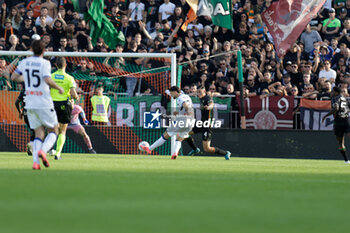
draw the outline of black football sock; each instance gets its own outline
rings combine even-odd
[[[35,134],[34,130],[31,129],[30,132],[30,141],[32,141],[33,142],[35,138]]]
[[[192,149],[192,150],[196,150],[197,148],[194,141],[192,137],[189,137],[185,139],[189,145]]]
[[[218,154],[222,155],[226,155],[227,151],[221,149],[217,147],[215,147],[215,153]]]
[[[345,147],[343,148],[339,148],[339,150],[343,157],[345,161],[348,161],[348,158],[346,154],[346,148]]]

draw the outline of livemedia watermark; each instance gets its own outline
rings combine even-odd
[[[193,127],[202,128],[221,128],[222,124],[223,123],[219,120],[215,120],[214,118],[203,121],[201,120],[197,120],[193,117],[188,115],[163,115],[158,111],[154,112],[144,112],[144,122],[143,127],[146,129],[151,129],[168,128],[168,130],[174,128],[174,129],[183,128],[195,128]]]

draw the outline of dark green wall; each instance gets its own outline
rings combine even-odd
[[[226,150],[230,150],[233,156],[244,157],[257,157],[280,158],[320,159],[342,159],[342,158],[338,150],[337,142],[332,131],[304,131],[282,130],[240,130],[219,129],[214,130],[211,144]],[[197,144],[202,150],[201,135],[195,135],[194,137]],[[185,155],[190,149],[185,141],[183,147]],[[348,142],[346,146],[350,149]]]
[[[334,135],[332,131],[319,131],[269,130],[242,130],[218,129],[213,131],[212,146],[216,146],[226,150],[231,150],[232,156],[245,157],[287,158],[314,159],[337,159],[341,160],[342,158],[338,150],[338,146]],[[93,146],[98,153],[106,153],[113,154],[120,153],[116,147],[95,127],[86,127],[86,131],[90,136]],[[19,151],[11,141],[0,127],[0,151]],[[68,129],[67,135],[72,142],[83,150],[88,151],[81,136],[74,133]],[[202,149],[201,135],[194,136],[197,145]],[[191,150],[185,141],[182,146],[185,155]],[[347,147],[350,152],[349,144],[347,141]]]

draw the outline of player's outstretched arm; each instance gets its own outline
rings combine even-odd
[[[23,76],[16,72],[13,72],[11,76],[11,80],[17,82],[24,82],[24,80]]]
[[[185,109],[185,114],[191,116],[195,115],[194,114],[193,109],[191,108],[189,103],[185,102],[184,101],[183,106]]]
[[[74,99],[78,100],[79,97],[76,91],[76,88],[71,88],[70,91],[71,98]]]
[[[212,101],[210,101],[208,105],[204,106],[204,109],[207,110],[212,110],[214,107],[214,102]]]
[[[47,77],[44,79],[45,81],[50,87],[58,90],[60,94],[63,94],[64,92],[63,88],[59,86],[55,83],[51,77]]]
[[[335,110],[334,108],[328,112],[322,119],[322,121],[323,123],[325,119],[329,116],[336,112],[336,108]]]

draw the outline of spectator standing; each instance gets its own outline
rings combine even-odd
[[[293,62],[295,63],[292,63],[291,68],[289,73],[291,77],[291,81],[292,85],[299,85],[300,81],[301,83],[303,79],[303,76],[301,72],[300,73],[298,68],[299,68],[297,63]]]
[[[333,3],[333,5],[337,13],[340,13],[341,11],[341,9],[346,9],[344,8],[345,6],[346,0],[334,0]]]
[[[143,20],[145,17],[145,5],[139,0],[135,0],[129,4],[128,12],[128,16],[130,20],[130,22],[134,23],[136,28],[138,25],[138,23],[136,22]]]
[[[3,30],[2,29],[1,34],[0,36],[5,38],[6,44],[10,43],[9,42],[9,39],[11,35],[16,34],[14,35],[18,35],[18,31],[12,27],[12,23],[10,19],[6,19],[5,22],[5,26]]]
[[[324,63],[324,69],[319,72],[319,78],[324,77],[325,77],[327,81],[328,80],[334,85],[336,77],[336,71],[332,69],[331,70],[331,65],[330,61],[326,60]]]
[[[160,5],[158,13],[158,21],[161,22],[161,21],[169,18],[174,12],[176,6],[174,5],[176,4],[171,3],[170,0],[164,0],[164,3]]]
[[[77,39],[78,43],[78,47],[80,50],[84,50],[89,49],[90,51],[89,44],[91,40],[91,38],[89,35],[89,30],[87,29],[85,20],[81,19],[78,23],[78,25],[76,28],[75,33],[73,37]]]
[[[106,15],[111,22],[115,28],[119,28],[121,24],[121,15],[119,11],[119,8],[117,3],[114,3],[112,6],[111,11],[107,13],[106,14]]]
[[[326,81],[322,83],[321,88],[321,89],[318,95],[318,99],[322,99],[320,100],[327,98],[327,99],[329,98],[330,100],[331,95],[332,85],[330,81],[326,80]]]
[[[331,41],[331,39],[337,36],[340,28],[341,27],[341,23],[340,20],[335,17],[336,15],[334,7],[329,10],[329,18],[324,20],[323,23],[322,31],[324,35],[324,39],[326,39],[329,41]]]
[[[43,33],[42,39],[43,43],[44,41],[45,49],[48,49],[48,47],[52,47],[53,49],[53,45],[51,41],[51,35],[47,33],[45,33],[44,35]]]
[[[247,24],[243,22],[242,21],[239,25],[238,31],[236,31],[233,38],[240,43],[242,43],[249,40],[249,34],[247,26]]]
[[[247,81],[247,85],[246,87],[249,91],[251,93],[256,93],[256,95],[258,91],[258,87],[255,81],[255,77],[250,75],[248,75]]]
[[[314,15],[310,22],[309,22],[311,30],[315,30],[316,31],[320,34],[322,33],[322,20],[319,15],[319,13],[315,14],[317,15]]]
[[[130,24],[129,25],[129,20],[128,16],[124,15],[122,15],[121,20],[121,24],[120,31],[123,33],[126,40],[129,43],[132,39],[134,35],[137,31],[137,30],[134,25]]]
[[[339,20],[342,22],[344,22],[347,17],[347,9],[345,8],[341,8],[339,12]]]
[[[277,81],[279,82],[275,82],[269,85],[268,88],[270,92],[270,93],[274,93],[274,95],[279,96],[286,96],[288,95],[286,89],[286,87],[281,84],[281,82]]]
[[[50,29],[47,23],[46,22],[46,17],[48,16],[43,15],[39,17],[40,19],[40,24],[35,26],[36,35],[37,34],[41,36],[44,34],[49,32],[50,30]]]
[[[301,34],[301,38],[300,41],[303,42],[304,46],[304,48],[305,52],[309,53],[313,50],[314,46],[313,43],[316,42],[322,41],[322,39],[320,35],[316,30],[312,30],[310,24],[308,24],[305,29],[305,31]]]
[[[33,17],[36,18],[40,16],[41,4],[41,0],[34,0],[29,2],[26,8],[27,8],[28,11],[30,8],[33,12]]]
[[[303,74],[303,77],[301,81],[298,85],[299,85],[299,89],[300,91],[304,91],[305,86],[309,84],[311,84],[315,87],[313,83],[311,83],[311,76],[308,74]]]
[[[6,41],[4,37],[0,37],[0,50],[5,50],[6,46]],[[0,60],[1,62],[1,58]]]
[[[227,63],[225,59],[221,59],[219,62],[219,68],[217,69],[216,76],[217,80],[219,78],[224,78],[229,82],[234,84],[234,73],[228,68],[230,68]]]
[[[153,32],[154,31],[155,25],[158,20],[159,3],[154,0],[148,0],[145,5],[146,19],[147,25],[146,23],[146,28],[149,32]]]
[[[41,7],[40,12],[40,16],[42,15],[46,16],[46,23],[49,24],[54,21],[53,18],[48,15],[48,8],[46,7]],[[38,18],[40,17],[36,18],[35,25],[40,25],[40,18]]]
[[[17,30],[19,30],[21,24],[23,19],[21,16],[19,11],[17,7],[15,7],[15,6],[11,8],[9,15],[7,18],[11,20],[12,24],[12,27]]]
[[[299,95],[299,91],[297,87],[296,86],[292,86],[291,90],[290,91],[290,95],[293,96],[298,96]]]
[[[348,48],[350,45],[350,18],[348,18],[343,22],[344,26],[343,30],[339,33],[339,37],[337,37],[337,39],[339,43],[345,43],[347,46]]]
[[[271,73],[267,71],[263,73],[263,76],[259,78],[259,87],[258,91],[260,95],[264,89],[268,89],[269,85],[271,85],[273,83],[271,77]]]
[[[23,51],[24,49],[21,45],[18,38],[15,34],[14,34],[10,36],[9,40],[9,44],[7,48],[7,50],[12,51]]]
[[[306,84],[304,87],[304,89],[302,95],[303,98],[316,100],[318,93],[318,91],[315,91],[315,89],[313,85],[311,84]]]
[[[108,6],[108,10],[111,10],[114,5],[117,5],[120,13],[122,15],[127,15],[128,12],[127,1],[123,0],[112,0],[114,1],[109,1]]]
[[[68,43],[67,38],[63,37],[61,39],[60,37],[59,47],[56,47],[55,51],[66,52],[70,52],[68,48]]]
[[[58,50],[58,48],[61,47],[60,41],[61,43],[61,38],[65,37],[65,31],[66,23],[63,19],[59,13],[58,15],[49,25],[50,31],[48,32],[52,35],[54,48],[57,52]]]
[[[24,21],[24,25],[21,26],[19,35],[20,41],[21,44],[24,49],[27,50],[29,49],[31,42],[31,38],[34,33],[35,33],[33,29],[32,22],[32,18],[25,18]]]
[[[202,36],[204,31],[203,30],[203,25],[199,23],[198,24],[198,20],[197,18],[194,20],[189,24],[188,23],[187,29],[192,29],[194,33],[194,35],[195,37]]]
[[[206,43],[211,46],[212,44],[213,34],[212,36],[213,29],[208,25],[204,27],[204,32],[203,43]]]
[[[320,48],[320,61],[323,62],[327,60],[329,61],[332,60],[333,56],[333,52],[334,52],[332,47],[327,45],[325,42]]]
[[[57,8],[58,8],[56,3],[55,3],[50,0],[45,0],[47,1],[41,4],[41,8],[46,7],[48,11],[48,15],[52,18],[56,18],[57,14]]]
[[[214,35],[216,39],[217,37],[218,43],[219,41],[222,45],[225,41],[229,41],[234,38],[234,36],[232,30],[229,30],[226,28],[215,26],[214,31]]]

